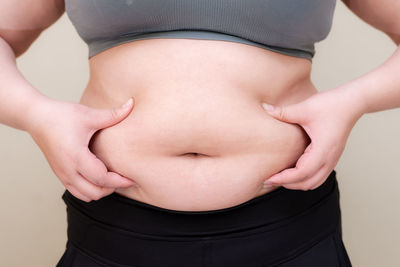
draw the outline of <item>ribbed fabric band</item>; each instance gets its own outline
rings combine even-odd
[[[160,1],[155,0],[65,0],[67,14],[81,37],[89,45],[89,58],[107,49],[122,43],[141,39],[154,38],[182,38],[224,40],[258,46],[267,49],[289,55],[311,59],[315,53],[314,44],[326,38],[331,28],[332,21],[336,0],[304,0],[300,1],[294,0],[167,0]]]

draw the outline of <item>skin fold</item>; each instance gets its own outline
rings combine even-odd
[[[400,107],[400,52],[398,48],[389,59],[375,69],[356,79],[324,92],[318,92],[309,81],[311,65],[307,60],[282,55],[242,45],[205,42],[197,42],[198,52],[209,53],[215,49],[220,49],[218,55],[209,55],[209,60],[192,51],[191,56],[199,63],[212,61],[216,63],[196,68],[181,64],[190,57],[175,58],[169,66],[185,69],[185,76],[175,76],[170,72],[155,72],[164,76],[150,81],[139,71],[135,72],[137,84],[132,84],[132,79],[115,76],[111,79],[109,70],[131,57],[137,59],[149,71],[156,71],[152,67],[162,67],[165,61],[156,62],[152,65],[145,65],[146,53],[141,59],[139,51],[157,47],[163,41],[139,42],[111,49],[95,57],[91,66],[91,80],[80,103],[71,103],[48,98],[31,85],[17,69],[16,58],[24,53],[40,33],[56,21],[64,12],[62,0],[27,0],[22,7],[12,0],[3,0],[0,7],[0,123],[28,132],[41,149],[54,172],[66,188],[77,197],[85,201],[95,200],[116,191],[126,196],[169,208],[198,210],[220,208],[237,204],[282,186],[292,189],[309,190],[318,187],[336,165],[344,149],[348,137],[357,120],[364,114]],[[394,0],[352,0],[344,2],[355,14],[374,27],[385,33],[399,46],[400,38],[399,2]],[[143,155],[141,164],[138,160],[126,162],[111,149],[123,152],[124,140],[129,140],[135,149],[125,150],[132,159]],[[216,64],[224,55],[230,60],[229,53],[243,56],[241,65],[229,60],[230,65]],[[134,140],[152,140],[164,141],[163,145],[151,146]],[[130,130],[132,139],[111,139]],[[234,130],[235,135],[217,133],[218,129]],[[212,79],[212,72],[224,75],[220,80]],[[270,111],[263,109],[262,102],[275,107]],[[131,97],[135,99],[124,108],[119,108]],[[170,41],[170,51],[175,51],[177,43]],[[259,72],[249,72],[249,67],[255,64]],[[152,131],[149,123],[154,121],[158,128]],[[145,162],[155,164],[157,168],[149,169]],[[164,166],[183,166],[172,171]],[[111,87],[117,80],[117,94]],[[182,112],[182,103],[186,103],[186,114]],[[219,202],[213,195],[219,195],[224,201]],[[231,169],[238,162],[244,166]],[[200,119],[205,123],[189,124]],[[177,123],[175,127],[162,121]],[[298,145],[284,145],[285,141]],[[148,134],[152,134],[158,139],[151,139]],[[186,144],[176,140],[189,140]],[[181,81],[173,84],[164,81]],[[246,138],[246,134],[251,134],[252,138]],[[276,140],[275,145],[268,140]],[[169,183],[174,176],[174,184]],[[246,177],[253,177],[250,182]]]

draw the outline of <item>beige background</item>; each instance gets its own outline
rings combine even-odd
[[[340,186],[343,223],[344,242],[354,266],[367,267],[383,266],[388,267],[400,266],[400,206],[400,171],[398,167],[400,156],[400,109],[394,109],[363,116],[358,122],[352,132],[343,155],[336,168]],[[0,266],[12,267],[17,266],[43,267],[54,266],[63,253],[66,239],[66,220],[65,207],[60,197],[63,191],[63,187],[51,170],[41,152],[27,133],[0,125]],[[379,65],[394,52],[395,46],[388,37],[368,26],[350,12],[338,1],[333,28],[328,38],[317,46],[317,53],[314,59],[313,78],[316,86],[321,90],[333,88],[349,80],[357,77]],[[43,33],[26,54],[18,59],[20,69],[30,82],[44,94],[59,100],[78,101],[88,79],[87,47],[79,38],[65,14],[58,22]]]

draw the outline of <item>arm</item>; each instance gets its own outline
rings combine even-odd
[[[16,62],[16,58],[25,52],[33,42],[40,34],[44,30],[57,20],[64,12],[64,0],[26,0],[23,5],[20,1],[10,0],[2,0],[0,6],[0,123],[22,130],[27,130],[29,123],[34,121],[33,112],[33,108],[46,99],[46,97],[36,90],[23,76],[17,68]]]
[[[400,48],[399,46],[392,56],[386,61],[375,69],[364,75],[344,85],[354,96],[353,100],[362,103],[361,112],[368,113],[400,107]],[[353,12],[367,23],[388,35],[398,46],[400,45],[400,1],[396,0],[342,0]]]
[[[57,20],[64,13],[64,0],[25,0],[21,5],[21,1],[9,0],[0,0],[0,123],[28,132],[42,151],[54,173],[68,190],[76,197],[84,201],[96,200],[115,191],[116,188],[132,186],[136,184],[132,180],[113,172],[109,172],[105,164],[94,155],[88,147],[89,142],[95,132],[114,125],[128,116],[133,106],[133,100],[122,108],[107,110],[96,110],[77,103],[72,103],[54,100],[47,97],[35,89],[23,76],[17,68],[16,57],[25,52],[41,32]]]
[[[386,34],[398,45],[400,44],[400,34],[399,30],[400,22],[400,16],[399,12],[400,8],[400,2],[395,0],[342,0],[343,3],[356,15],[370,25]]]
[[[364,114],[400,107],[400,48],[398,47],[392,56],[385,62],[373,70],[358,78],[333,89],[320,92],[299,103],[283,107],[277,107],[267,110],[270,115],[279,120],[290,123],[299,124],[306,132],[310,138],[311,142],[297,161],[295,166],[284,170],[268,178],[265,182],[265,186],[278,185],[291,189],[309,190],[317,188],[323,183],[334,168],[343,152],[349,135],[356,122]],[[385,33],[398,45],[400,40],[400,2],[396,0],[343,0],[352,11],[369,24]]]

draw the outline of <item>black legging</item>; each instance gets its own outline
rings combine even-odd
[[[88,203],[79,200],[66,191],[63,198],[67,206],[68,230],[67,248],[57,267],[125,267],[129,266],[158,267],[195,267],[199,266],[210,267],[251,267],[270,266],[293,267],[323,267],[352,266],[342,241],[341,218],[338,184],[336,178],[336,172],[332,171],[325,183],[316,189],[307,191],[291,190],[281,187],[276,190],[248,201],[239,205],[224,209],[210,211],[190,212],[165,209],[127,198],[115,193],[96,201]]]

